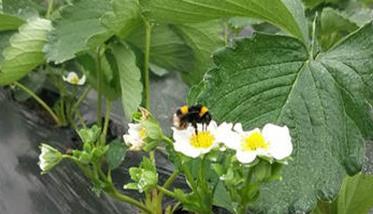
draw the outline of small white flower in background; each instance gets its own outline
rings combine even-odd
[[[179,130],[176,128],[172,128],[173,130],[174,147],[175,151],[182,153],[187,156],[194,158],[198,157],[209,152],[219,144],[219,143],[230,139],[227,138],[231,135],[232,129],[232,125],[227,124],[225,123],[219,126],[217,125],[215,121],[211,121],[208,126],[203,129],[202,124],[197,124],[198,133],[193,126],[189,126],[183,130]]]
[[[289,130],[286,126],[282,127],[273,124],[269,124],[265,125],[262,131],[257,128],[253,130],[249,131],[243,131],[242,127],[243,126],[239,123],[234,126],[234,130],[239,134],[240,138],[240,142],[235,144],[232,148],[236,150],[236,157],[240,162],[245,164],[253,162],[257,156],[264,156],[276,159],[281,160],[291,155],[292,151],[292,145]]]
[[[69,72],[67,76],[66,77],[64,76],[62,77],[64,81],[69,83],[73,85],[84,85],[86,81],[86,77],[84,74],[80,79],[79,76],[78,77],[77,73],[73,72]]]
[[[38,164],[41,170],[42,170],[42,174],[46,173],[49,171],[59,163],[63,158],[61,153],[56,149],[46,144],[42,144],[40,145],[41,153],[39,156],[39,160]]]
[[[129,123],[128,126],[129,126],[128,133],[128,134],[123,135],[123,138],[127,146],[128,145],[129,146],[129,150],[134,151],[141,151],[145,143],[144,140],[147,136],[145,128],[140,124]]]

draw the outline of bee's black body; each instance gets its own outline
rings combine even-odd
[[[174,117],[174,125],[179,128],[183,129],[187,128],[188,124],[191,124],[197,131],[197,125],[198,123],[202,124],[205,129],[212,119],[211,115],[208,111],[207,107],[203,106],[204,105],[196,104],[198,105],[188,106],[183,106],[178,109]]]

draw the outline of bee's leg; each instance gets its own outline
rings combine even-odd
[[[194,120],[192,123],[192,127],[193,126],[195,130],[195,134],[197,135],[198,133],[198,129],[197,124]]]

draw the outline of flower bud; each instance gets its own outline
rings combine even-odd
[[[39,160],[38,164],[41,170],[43,175],[55,167],[63,158],[61,153],[56,149],[46,144],[42,144],[40,145],[41,153],[39,156]]]

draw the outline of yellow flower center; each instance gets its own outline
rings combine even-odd
[[[145,139],[147,135],[146,133],[146,129],[145,128],[141,128],[138,133],[139,133],[139,135],[141,139]]]
[[[241,146],[242,150],[247,151],[254,151],[260,149],[268,150],[269,145],[268,144],[263,136],[260,132],[256,131],[255,132],[246,137],[241,143]]]
[[[190,139],[190,143],[193,147],[198,148],[207,148],[211,147],[215,139],[213,135],[210,132],[206,131],[201,131],[203,132],[198,132],[197,134],[193,134],[191,138]]]
[[[80,80],[78,76],[77,75],[73,75],[70,81],[71,84],[78,84]]]

